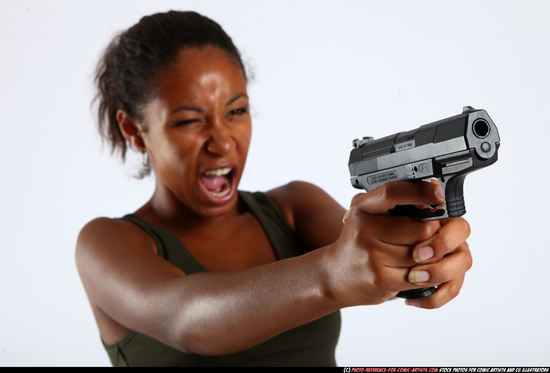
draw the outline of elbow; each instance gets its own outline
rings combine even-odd
[[[177,336],[175,339],[175,343],[172,344],[173,347],[179,351],[186,354],[200,354],[193,346],[192,341],[190,341],[188,337],[187,339],[185,336]]]
[[[208,327],[200,327],[206,323],[204,318],[195,310],[197,307],[193,304],[198,302],[188,295],[185,300],[174,305],[171,305],[169,315],[165,315],[162,329],[166,330],[164,334],[167,338],[166,344],[186,354],[204,354],[204,344],[203,340],[207,338],[208,331]]]
[[[171,345],[181,352],[189,354],[208,355],[221,355],[236,352],[243,349],[239,346],[234,345],[234,338],[231,337],[231,333],[227,331],[227,326],[223,321],[223,311],[210,302],[202,297],[197,297],[200,299],[187,299],[184,305],[180,306],[173,323],[171,323],[169,335],[171,335]]]

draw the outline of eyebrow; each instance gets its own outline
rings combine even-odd
[[[238,94],[227,102],[226,105],[227,106],[231,104],[239,99],[243,97],[248,99],[248,97],[245,93],[241,93],[239,94]]]
[[[181,105],[170,112],[170,114],[172,114],[181,111],[186,111],[184,110],[191,111],[195,111],[200,113],[204,113],[204,109],[200,107],[193,105]],[[235,96],[229,100],[227,101],[225,105],[227,106],[233,103],[242,97],[247,98],[249,97],[244,93],[240,93]]]

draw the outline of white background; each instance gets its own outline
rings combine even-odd
[[[249,90],[253,107],[253,138],[241,190],[266,190],[298,178],[318,184],[346,207],[356,191],[350,186],[347,165],[352,139],[368,135],[380,137],[460,113],[464,104],[486,109],[499,128],[502,144],[497,164],[468,176],[465,183],[466,217],[473,228],[469,242],[475,259],[460,296],[442,309],[428,311],[407,307],[400,301],[343,310],[343,327],[337,351],[337,364],[357,366],[549,366],[549,262],[548,225],[550,172],[548,164],[550,61],[550,3],[543,1],[177,1],[56,1],[2,0],[0,30],[0,157],[3,167],[0,186],[1,213],[0,302],[0,365],[53,366],[109,365],[74,264],[74,246],[79,229],[95,216],[119,216],[135,210],[151,196],[153,180],[136,181],[131,177],[140,159],[131,157],[125,166],[101,147],[90,102],[93,95],[92,74],[101,51],[116,32],[132,25],[143,15],[170,9],[197,10],[219,22],[233,38],[256,76]]]

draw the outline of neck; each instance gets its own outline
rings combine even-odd
[[[242,213],[246,209],[242,201],[239,197],[234,201],[228,211],[219,215],[211,216],[202,216],[192,209],[183,203],[165,186],[160,184],[157,179],[154,194],[143,208],[144,215],[148,215],[150,219],[166,226],[172,226],[177,225],[178,228],[184,227],[187,229],[203,228],[215,225],[220,226],[224,223]]]

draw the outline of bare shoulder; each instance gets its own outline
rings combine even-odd
[[[272,189],[266,192],[267,196],[275,203],[291,228],[295,230],[295,225],[294,212],[298,206],[296,205],[300,203],[301,196],[311,196],[311,194],[324,193],[324,191],[315,185],[304,181],[293,181],[283,185]]]
[[[85,224],[79,233],[77,243],[77,248],[86,247],[92,242],[99,239],[105,238],[105,235],[117,231],[121,234],[128,233],[129,227],[119,220],[105,217],[98,217]]]
[[[159,328],[168,317],[172,318],[176,314],[167,316],[166,305],[177,301],[179,295],[176,281],[186,275],[181,270],[154,252],[154,240],[134,223],[122,220],[101,217],[89,221],[80,231],[76,242],[75,257],[77,269],[86,293],[94,311],[102,335],[109,341],[116,341],[130,330],[136,330],[165,342],[172,340],[173,336],[169,329]]]
[[[319,186],[305,181],[293,181],[289,183],[265,192],[268,196],[279,208],[291,228],[300,234],[306,241],[310,242],[313,248],[320,247],[321,244],[328,244],[332,239],[336,239],[341,227],[341,219],[345,210],[338,202]],[[314,233],[325,230],[324,234]]]
[[[90,221],[83,226],[78,235],[75,250],[75,260],[79,274],[87,291],[92,284],[92,279],[100,278],[97,274],[114,265],[117,260],[130,253],[134,254],[155,255],[156,246],[153,239],[133,223],[121,220],[104,217],[99,217]]]
[[[136,225],[126,221],[104,217],[98,217],[86,223],[80,231],[77,239],[76,250],[77,257],[83,254],[87,251],[94,250],[94,248],[99,248],[114,242],[124,245],[127,243],[139,243],[138,247],[147,247],[151,250],[151,244],[147,234],[140,229]]]
[[[329,205],[339,205],[327,192],[320,187],[312,183],[304,181],[293,181],[286,184],[265,192],[276,204],[281,210],[286,212],[290,211],[294,211],[304,206],[310,207],[311,208],[317,206],[321,208],[325,208]]]

